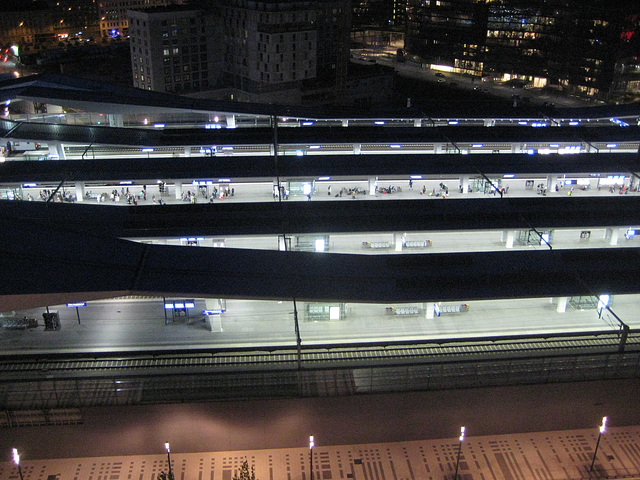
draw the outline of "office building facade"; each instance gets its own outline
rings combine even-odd
[[[102,0],[100,3],[100,31],[102,37],[126,37],[129,33],[129,24],[127,11],[131,9],[139,9],[172,5],[178,5],[184,3],[183,0]]]
[[[580,3],[561,1],[546,1],[524,2],[517,0],[489,1],[455,0],[448,2],[431,1],[421,2],[409,0],[406,45],[408,51],[423,58],[428,63],[458,72],[477,76],[486,75],[505,80],[515,80],[541,87],[549,85],[573,94],[604,99],[609,93],[612,84],[615,61],[624,47],[625,20],[637,6],[622,1],[613,5],[595,0]]]

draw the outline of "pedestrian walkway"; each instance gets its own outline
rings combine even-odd
[[[462,443],[456,438],[434,440],[335,446],[323,446],[320,438],[315,438],[315,447],[311,453],[309,447],[219,452],[170,452],[172,470],[176,480],[231,480],[245,460],[255,468],[256,480],[454,480],[458,464],[458,480],[565,480],[619,478],[640,479],[640,426],[609,428],[602,436],[597,449],[598,429],[541,432],[475,437],[470,430]],[[155,455],[56,459],[31,461],[24,459],[21,464],[24,480],[156,480],[162,472],[168,472],[167,453]],[[17,468],[12,462],[0,463],[0,478],[7,480],[20,480]],[[162,443],[159,438],[158,447],[162,451]],[[314,470],[310,476],[310,464]]]

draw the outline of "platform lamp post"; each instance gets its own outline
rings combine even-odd
[[[454,480],[458,480],[458,472],[461,453],[462,445],[465,435],[465,426],[461,426],[459,441],[459,445],[455,470]]]
[[[171,463],[170,450],[170,446],[169,442],[165,442],[165,448],[167,453],[168,463],[169,475],[168,480],[173,480],[172,468]]]
[[[314,438],[314,436],[310,436],[309,439],[310,460],[310,480],[313,480],[313,449],[315,445]]]
[[[16,465],[17,465],[19,474],[20,480],[24,480],[23,474],[21,468],[20,461],[20,457],[17,448],[13,448],[13,460]]]
[[[607,415],[602,418],[602,423],[599,430],[599,433],[597,441],[589,471],[593,471],[593,469],[597,453],[601,438],[603,434],[606,430],[606,424],[608,419]]]

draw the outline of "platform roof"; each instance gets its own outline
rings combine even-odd
[[[88,232],[110,237],[156,237],[258,235],[383,232],[479,230],[620,227],[640,226],[640,196],[617,195],[609,197],[540,197],[528,198],[492,197],[469,199],[438,199],[371,201],[346,200],[342,202],[316,201],[308,202],[290,201],[259,203],[174,204],[135,206],[113,206],[94,204],[72,204],[0,201],[0,218],[4,225],[12,225],[27,220],[47,225],[64,225],[69,232]]]
[[[435,175],[446,178],[464,175],[468,176],[513,174],[522,176],[555,174],[576,175],[627,174],[631,172],[640,172],[640,156],[636,154],[600,154],[551,155],[503,154],[426,154],[308,155],[304,157],[282,156],[278,158],[277,174],[273,157],[261,156],[150,158],[117,158],[89,160],[44,161],[40,162],[8,161],[0,164],[0,180],[4,183],[99,181],[105,182],[126,180],[141,183],[155,182],[159,179],[186,179],[191,180],[228,178],[234,181],[253,180],[271,181],[278,175],[283,179],[311,179],[327,176],[351,179],[376,177],[405,178],[411,175]]]
[[[321,301],[390,303],[508,298],[613,294],[634,294],[640,292],[640,248],[490,252],[450,254],[362,255],[213,248],[192,248],[142,244],[119,240],[100,232],[70,231],[63,225],[22,220],[0,230],[0,293],[0,312],[25,307],[31,299],[37,299],[36,307],[68,301],[82,301],[83,296],[94,298],[96,293],[118,295],[122,293],[227,298]]]
[[[640,103],[621,106],[599,106],[576,109],[554,109],[548,108],[543,111],[537,107],[523,107],[507,112],[493,102],[444,102],[436,101],[422,106],[422,110],[405,108],[392,110],[326,107],[298,107],[279,105],[235,102],[223,100],[208,100],[114,85],[102,82],[56,74],[42,74],[29,76],[0,82],[0,101],[19,99],[55,104],[90,112],[111,113],[141,113],[181,111],[192,112],[216,112],[252,115],[279,116],[302,118],[315,118],[428,117],[439,118],[451,116],[481,118],[486,117],[507,118],[511,115],[518,117],[522,116],[549,117],[631,118],[640,116]]]
[[[401,146],[408,144],[451,144],[517,143],[521,145],[554,142],[560,143],[615,144],[619,142],[640,142],[640,127],[634,126],[623,128],[615,126],[587,127],[553,127],[545,128],[502,126],[487,127],[477,126],[401,127],[383,126],[318,127],[277,128],[277,142],[281,144],[308,145],[321,144],[397,144]],[[254,145],[268,145],[276,142],[276,136],[271,128],[210,129],[206,128],[144,128],[77,125],[0,120],[0,138],[44,142],[61,142],[66,144],[150,147],[177,146]]]

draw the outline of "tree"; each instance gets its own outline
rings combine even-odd
[[[247,459],[241,465],[239,470],[236,473],[233,478],[233,480],[256,480],[254,466],[249,467]]]

